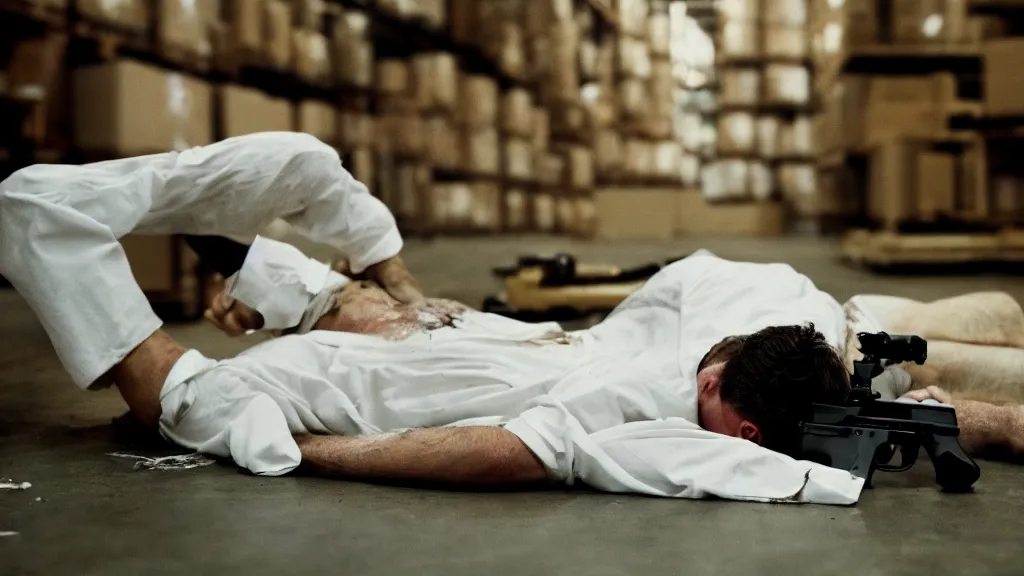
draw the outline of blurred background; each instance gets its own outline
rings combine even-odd
[[[793,235],[821,246],[820,256],[880,268],[925,264],[945,269],[955,264],[1011,267],[1024,256],[1024,194],[1017,160],[1024,115],[1024,80],[1017,80],[1024,51],[1023,0],[0,0],[0,177],[30,163],[95,161],[202,145],[236,135],[269,130],[302,130],[338,148],[347,167],[393,210],[407,239],[462,237],[461,245],[475,245],[483,235],[515,240],[532,234],[627,245],[724,236],[749,239],[742,254],[786,261],[795,243],[762,240]],[[125,237],[136,278],[169,315],[195,319],[218,282],[177,237]],[[508,242],[502,255],[553,246]]]

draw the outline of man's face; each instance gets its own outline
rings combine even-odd
[[[745,337],[727,337],[712,348],[699,363],[697,376],[698,394],[699,425],[709,431],[729,436],[749,439],[756,442],[758,436],[756,426],[741,416],[733,406],[721,400],[721,376],[727,362],[742,345]]]

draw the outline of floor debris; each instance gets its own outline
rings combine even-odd
[[[17,536],[21,533],[14,531],[0,531],[0,537],[8,537]]]
[[[32,487],[31,483],[27,482],[16,483],[10,479],[0,480],[0,490],[24,490],[28,489]]]
[[[216,462],[214,460],[197,453],[167,456],[161,457],[150,457],[126,453],[109,453],[108,455],[114,457],[135,460],[134,470],[185,470],[207,466]]]

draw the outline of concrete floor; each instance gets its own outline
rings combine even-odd
[[[114,442],[110,420],[125,410],[116,392],[79,393],[62,371],[43,332],[26,305],[11,291],[0,290],[0,477],[33,483],[28,491],[0,491],[0,530],[18,533],[0,537],[0,574],[261,574],[334,573],[375,575],[586,574],[859,574],[1020,574],[1024,537],[1024,468],[986,461],[974,495],[945,495],[936,490],[926,458],[910,473],[881,475],[855,508],[667,500],[576,491],[477,494],[376,486],[305,478],[262,479],[244,475],[228,464],[177,472],[133,471],[131,463],[105,455],[124,447]],[[568,249],[588,260],[627,264],[684,254],[702,245],[730,258],[787,261],[842,300],[856,293],[877,292],[931,299],[974,290],[1001,289],[1024,300],[1024,279],[989,276],[962,278],[879,278],[838,264],[833,244],[802,239],[682,241],[671,244],[602,244],[530,238],[519,240],[453,240],[410,244],[406,256],[428,293],[477,303],[496,287],[487,270],[522,253]],[[203,325],[172,326],[176,339],[214,355],[230,355],[251,342],[229,340]]]

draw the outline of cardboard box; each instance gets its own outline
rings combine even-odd
[[[428,28],[432,28],[438,30],[443,29],[448,20],[447,7],[447,0],[419,0],[419,11]]]
[[[1006,21],[997,16],[970,16],[967,20],[967,24],[965,34],[965,41],[969,44],[979,45],[989,40],[1000,38],[1008,36],[1009,28]]]
[[[500,187],[497,183],[483,182],[476,182],[471,185],[471,202],[470,221],[473,229],[483,231],[496,231],[500,229],[503,200]]]
[[[624,146],[624,173],[629,176],[641,179],[649,177],[653,174],[654,168],[654,156],[652,145],[648,142],[636,139],[626,139]]]
[[[440,52],[415,55],[413,61],[416,95],[420,110],[429,112],[438,111],[450,112],[457,109],[459,101],[459,73],[458,62],[453,54]]]
[[[1007,38],[985,42],[983,49],[983,92],[986,114],[994,116],[1005,115],[1016,115],[1024,113],[1024,77],[1020,75],[1021,65],[1024,60],[1024,38]]]
[[[266,34],[264,38],[265,55],[270,66],[280,69],[289,69],[292,57],[292,13],[290,5],[282,0],[263,0],[265,12],[264,21],[266,28]]]
[[[616,0],[615,5],[618,24],[618,28],[622,33],[641,38],[645,37],[647,20],[649,9],[647,0]]]
[[[638,118],[643,116],[647,110],[646,106],[648,102],[648,83],[640,79],[634,78],[622,79],[618,84],[618,94],[619,112],[622,117],[633,118]]]
[[[593,195],[596,217],[596,237],[607,240],[667,240],[674,237],[680,190],[676,188],[646,188],[628,187],[626,188],[598,188]]]
[[[763,162],[755,161],[748,162],[749,193],[755,201],[765,201],[775,196],[776,187],[774,174],[769,165]]]
[[[810,118],[806,116],[797,116],[791,121],[787,121],[781,124],[778,137],[779,154],[786,157],[811,157],[817,149],[813,140],[813,126]]]
[[[528,138],[533,135],[534,124],[533,105],[532,97],[529,91],[519,88],[515,88],[505,93],[502,102],[501,129],[507,134]]]
[[[136,282],[143,291],[148,294],[166,293],[174,290],[177,286],[181,265],[176,257],[177,239],[172,235],[135,235],[129,234],[120,240],[123,249]]]
[[[263,2],[259,0],[222,0],[225,14],[225,21],[229,35],[230,50],[237,53],[259,54],[263,52],[264,46],[265,11]]]
[[[761,90],[761,72],[756,69],[722,69],[720,73],[720,92],[719,97],[720,103],[728,105],[752,105],[758,102]]]
[[[547,151],[550,140],[550,119],[548,111],[540,106],[533,109],[533,119],[532,138],[534,149],[538,151]]]
[[[548,61],[550,67],[545,80],[541,85],[542,99],[547,102],[574,102],[579,99],[580,81],[577,58],[579,53],[579,30],[574,21],[570,20],[564,22],[560,21],[552,24],[548,40],[547,53],[541,54],[534,54],[534,62]]]
[[[210,6],[216,7],[216,0],[159,0],[156,4],[157,13],[156,24],[156,40],[165,50],[185,52],[195,58],[205,59],[211,57],[211,46],[208,35],[210,22],[208,15],[212,11]]]
[[[595,136],[594,152],[595,158],[595,167],[597,174],[604,176],[615,174],[622,169],[623,159],[623,145],[622,138],[619,132],[613,129],[598,131]]]
[[[584,237],[591,237],[596,233],[597,219],[596,203],[593,197],[589,196],[582,196],[574,199],[576,218],[576,225],[573,232]]]
[[[364,113],[348,111],[342,111],[337,114],[338,122],[338,128],[336,132],[339,146],[344,149],[351,150],[362,148],[369,148],[373,145],[375,133],[375,123],[373,117]]]
[[[779,137],[781,120],[775,116],[762,116],[757,118],[756,123],[756,128],[757,152],[761,157],[770,159],[776,157],[780,154]]]
[[[438,183],[434,182],[429,198],[430,223],[432,228],[439,230],[450,229],[469,229],[472,218],[473,204],[473,193],[470,184],[461,182],[449,183]]]
[[[576,226],[578,219],[576,212],[576,205],[574,199],[570,197],[560,196],[555,199],[556,230],[565,233],[571,233]]]
[[[648,20],[647,33],[647,40],[649,48],[651,54],[660,57],[669,56],[671,47],[671,21],[668,13],[653,13]]]
[[[369,148],[360,148],[350,152],[350,171],[354,178],[365,185],[371,191],[376,188],[376,180],[375,159],[373,150]]]
[[[736,159],[728,159],[726,160],[719,160],[706,164],[701,173],[701,187],[706,198],[711,202],[745,199],[750,199],[750,175],[749,164],[746,160]]]
[[[678,180],[680,177],[679,168],[682,152],[681,147],[677,142],[671,141],[663,141],[653,145],[653,171],[655,176],[667,180]]]
[[[865,139],[868,145],[899,137],[916,137],[925,138],[947,132],[946,117],[956,101],[956,80],[950,73],[921,77],[877,77],[872,79],[868,91],[867,109],[865,116]]]
[[[761,17],[761,4],[760,0],[718,0],[715,6],[723,21],[758,21]]]
[[[538,180],[542,185],[550,187],[563,187],[566,179],[566,159],[562,156],[558,154],[549,152],[535,152],[534,165]]]
[[[331,81],[332,67],[328,57],[328,43],[326,37],[318,33],[304,29],[294,29],[293,34],[293,53],[295,57],[295,70],[298,76],[311,83],[318,85],[326,85]]]
[[[769,64],[765,66],[764,77],[764,101],[771,103],[783,103],[806,104],[810,102],[810,76],[808,68],[803,66],[783,64]]]
[[[953,154],[929,151],[922,151],[917,156],[915,181],[916,213],[916,219],[931,220],[939,216],[954,216],[956,208],[957,188],[956,158]]]
[[[432,173],[429,166],[419,163],[400,163],[397,167],[397,194],[395,215],[404,222],[415,224],[423,221],[425,208],[423,198],[432,184]]]
[[[744,112],[732,112],[718,115],[718,151],[723,154],[748,153],[755,151],[756,137],[755,120],[752,114]]]
[[[399,59],[386,59],[384,60],[378,60],[376,66],[376,88],[379,94],[391,96],[403,96],[411,94],[410,68],[407,61]]]
[[[953,43],[962,42],[966,37],[967,0],[917,0],[913,2],[892,2],[893,39],[895,43]]]
[[[534,226],[538,232],[550,232],[554,230],[556,225],[555,200],[552,195],[544,193],[532,195],[533,203],[533,210]]]
[[[574,145],[566,147],[567,169],[568,178],[567,183],[570,188],[574,190],[588,190],[592,188],[594,184],[594,160],[592,150],[588,147]]]
[[[719,44],[718,59],[725,61],[736,58],[742,59],[759,57],[761,53],[760,40],[760,28],[756,22],[748,21],[728,21],[718,30]]]
[[[144,65],[129,59],[75,69],[73,74],[74,144],[76,148],[128,155],[146,154],[209,144],[213,141],[211,90],[209,85],[195,78]]]
[[[466,129],[462,134],[463,138],[462,155],[466,170],[471,173],[489,176],[498,176],[501,171],[501,151],[500,138],[497,130],[493,128]]]
[[[475,128],[494,127],[497,123],[499,92],[497,82],[490,77],[478,75],[463,75],[460,80],[460,121],[465,126]]]
[[[767,58],[779,57],[797,59],[806,57],[808,53],[808,38],[806,29],[799,27],[769,25],[764,28],[764,53]]]
[[[76,0],[76,8],[78,13],[84,19],[112,25],[125,30],[142,32],[148,29],[150,21],[150,4],[144,0]]]
[[[680,160],[680,175],[683,186],[688,187],[699,187],[700,181],[701,160],[699,156],[692,154],[683,154]]]
[[[617,39],[617,62],[618,72],[623,75],[638,78],[645,79],[650,78],[652,63],[647,44],[642,40],[619,35]]]
[[[514,22],[502,21],[499,25],[495,60],[500,70],[512,78],[524,78],[527,74],[526,46],[522,28]]]
[[[526,34],[531,37],[547,34],[551,23],[555,22],[572,20],[574,16],[573,0],[526,0],[524,13]]]
[[[471,44],[475,41],[478,28],[478,0],[449,0],[449,32],[453,41],[460,44]]]
[[[992,177],[992,195],[991,204],[994,221],[1014,224],[1021,222],[1024,216],[1024,190],[1021,179],[1008,175]]]
[[[292,107],[287,100],[271,97],[257,90],[230,85],[222,85],[219,90],[220,102],[221,133],[223,137],[231,137],[260,132],[273,131],[293,131],[293,122]]]
[[[822,214],[818,201],[819,200],[816,182],[816,170],[813,164],[783,164],[778,169],[778,183],[781,196],[798,215],[805,216],[817,216]]]
[[[838,149],[859,150],[865,145],[865,113],[867,108],[870,84],[870,78],[861,76],[845,75],[831,87],[829,94],[822,98],[823,114],[821,137],[815,140],[821,150],[826,152]]]
[[[503,156],[504,174],[505,178],[523,182],[531,182],[535,176],[533,164],[534,151],[528,139],[509,138],[504,141],[504,152]]]
[[[708,202],[699,190],[685,190],[678,196],[678,217],[676,221],[676,231],[678,235],[685,236],[712,237],[774,237],[783,235],[785,219],[783,204],[778,202],[736,203],[717,204]]]
[[[780,25],[794,27],[805,27],[808,21],[808,0],[764,0],[764,5],[762,8],[764,21],[772,25]]]
[[[426,138],[426,148],[427,160],[435,166],[447,169],[456,170],[461,167],[461,152],[460,133],[447,117],[440,116],[429,117],[425,122]]]
[[[915,174],[916,158],[918,151],[917,146],[905,141],[891,140],[880,143],[875,149],[870,158],[870,168],[868,192],[868,215],[889,229],[895,229],[901,221],[912,218],[916,211],[913,181]]]
[[[504,197],[505,203],[505,216],[503,228],[510,231],[518,231],[525,230],[529,224],[529,198],[524,190],[516,188],[506,189]]]
[[[324,17],[326,9],[324,0],[293,0],[292,4],[293,8],[293,22],[297,28],[312,32],[319,33],[322,29]]]
[[[426,142],[426,133],[424,119],[416,113],[407,113],[405,114],[386,114],[379,117],[376,137],[383,148],[377,148],[382,152],[390,152],[407,157],[418,157],[423,153]]]
[[[335,109],[323,102],[315,101],[305,101],[298,105],[298,131],[311,134],[326,143],[333,144],[337,141],[338,118]]]

